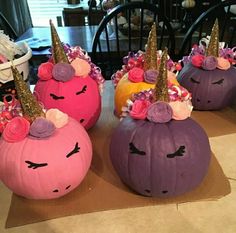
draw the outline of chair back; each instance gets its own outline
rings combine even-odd
[[[164,47],[168,47],[170,55],[173,55],[175,50],[175,39],[174,32],[168,20],[157,6],[153,4],[142,2],[132,2],[121,5],[118,5],[107,14],[100,23],[93,39],[91,60],[98,65],[102,70],[103,74],[106,79],[110,79],[111,75],[116,71],[122,67],[122,58],[127,55],[129,51],[145,50],[145,44],[146,44],[149,32],[153,23],[156,22],[157,28],[157,41],[158,49],[163,49]]]
[[[97,6],[97,4],[96,0],[92,0],[89,2],[88,15],[88,25],[99,25],[99,24],[105,15],[105,11],[102,10],[102,5],[101,7],[102,0]]]
[[[10,37],[10,38],[15,40],[18,37],[16,32],[9,22],[6,18],[2,13],[1,11],[0,14],[0,29],[4,31],[4,33]]]
[[[213,6],[199,16],[186,33],[183,40],[181,45],[176,57],[180,59],[184,56],[190,54],[193,44],[198,44],[201,39],[209,35],[210,35],[212,27],[216,18],[218,18],[219,22],[219,40],[226,43],[228,47],[232,47],[236,42],[236,32],[235,34],[236,26],[236,11],[233,10],[236,8],[236,0],[227,0],[219,3]]]

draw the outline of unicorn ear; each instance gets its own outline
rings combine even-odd
[[[217,17],[213,26],[211,34],[210,39],[208,46],[206,50],[206,55],[209,56],[213,56],[218,57],[219,55],[219,29],[218,20]]]
[[[42,108],[41,107],[36,99],[31,92],[29,88],[23,79],[16,67],[11,66],[11,68],[17,93],[19,101],[20,101],[22,107],[23,113],[23,114],[30,122],[34,121],[37,117],[44,117],[45,115]]]
[[[145,71],[150,69],[155,70],[157,70],[157,39],[156,30],[156,26],[155,21],[152,26],[151,31],[149,33],[148,39],[145,56],[144,69]]]
[[[160,63],[159,70],[159,74],[157,78],[157,81],[155,87],[155,99],[156,101],[160,101],[169,102],[168,88],[167,73],[167,66],[168,54],[168,50],[166,47],[164,51],[163,51]]]
[[[48,21],[50,22],[51,35],[52,45],[52,51],[53,59],[55,64],[60,63],[68,63],[69,65],[69,61],[67,57],[61,42],[57,32],[53,23],[52,24],[52,20]]]

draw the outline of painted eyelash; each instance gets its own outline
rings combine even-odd
[[[84,85],[81,91],[76,92],[76,95],[79,95],[86,92],[87,90],[87,85]]]
[[[198,84],[201,82],[194,80],[196,79],[190,78],[191,82]]]
[[[54,100],[63,99],[64,99],[64,96],[57,96],[54,94],[50,93],[50,95]]]
[[[221,80],[211,83],[214,84],[219,84],[219,85],[223,83],[224,79],[219,79]]]
[[[132,154],[145,155],[147,154],[143,151],[141,151],[135,147],[133,143],[129,143],[129,147],[131,155]]]
[[[79,152],[80,151],[80,147],[78,147],[78,141],[75,145],[74,149],[65,156],[68,158],[74,154]]]
[[[28,164],[28,168],[36,169],[40,167],[43,167],[49,165],[46,163],[42,163],[38,164],[30,161],[26,161],[24,162]]]
[[[167,154],[167,158],[173,158],[177,156],[183,156],[185,152],[185,146],[180,146],[178,150],[175,152],[171,154]]]

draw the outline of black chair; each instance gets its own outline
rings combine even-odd
[[[145,44],[146,44],[149,32],[153,23],[156,22],[157,28],[157,39],[158,49],[163,49],[164,47],[168,47],[170,56],[174,55],[175,49],[175,39],[174,32],[168,20],[156,5],[143,2],[132,2],[121,5],[118,5],[105,16],[99,25],[96,33],[93,38],[92,51],[91,57],[93,62],[98,65],[101,69],[105,78],[109,80],[113,73],[122,67],[122,58],[127,55],[129,51],[133,51],[144,50]],[[127,22],[122,24],[118,19],[121,14],[125,17]],[[109,38],[109,30],[111,27],[113,31],[113,39]],[[138,25],[134,26],[134,20],[138,21]],[[147,15],[149,15],[149,20],[147,23]]]
[[[102,0],[100,0],[98,6],[96,0],[91,0],[90,2],[89,0],[88,17],[88,25],[98,25],[101,21],[105,15],[107,13],[102,10]]]
[[[16,32],[9,22],[6,18],[2,13],[1,11],[0,14],[0,29],[4,31],[4,33],[10,37],[10,38],[15,40],[15,38],[16,40],[18,36]]]
[[[236,28],[236,15],[231,12],[231,6],[234,5],[236,6],[236,0],[227,0],[221,2],[210,8],[205,12],[200,15],[186,33],[182,42],[179,52],[177,52],[177,58],[180,59],[185,55],[188,55],[190,52],[193,44],[198,44],[201,38],[205,37],[208,35],[210,35],[212,27],[216,18],[218,18],[219,22],[219,40],[226,42],[228,47],[231,47],[236,44],[236,36],[235,32]]]

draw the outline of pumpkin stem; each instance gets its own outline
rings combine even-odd
[[[156,101],[160,101],[169,102],[168,88],[167,73],[167,64],[168,54],[168,50],[166,47],[162,54],[159,69],[159,76],[158,74],[157,81],[155,87],[155,99]]]
[[[32,122],[33,121],[38,117],[44,117],[45,115],[42,108],[41,107],[36,99],[31,92],[27,85],[23,79],[22,75],[19,72],[16,67],[11,66],[12,74],[13,74],[14,82],[19,100],[21,104],[23,112],[23,114],[28,120]]]
[[[145,71],[150,69],[155,70],[157,70],[157,39],[156,30],[156,26],[155,21],[152,26],[151,31],[149,33],[148,40],[146,48],[144,67],[144,69]]]
[[[209,56],[213,56],[218,57],[219,55],[219,29],[218,20],[216,17],[216,19],[211,32],[210,39],[208,46],[206,50],[206,55]]]
[[[53,23],[52,24],[52,20],[48,21],[50,22],[51,35],[52,43],[52,51],[54,63],[56,64],[61,62],[62,63],[68,63],[69,65],[69,61],[67,57],[61,42],[57,32]]]

